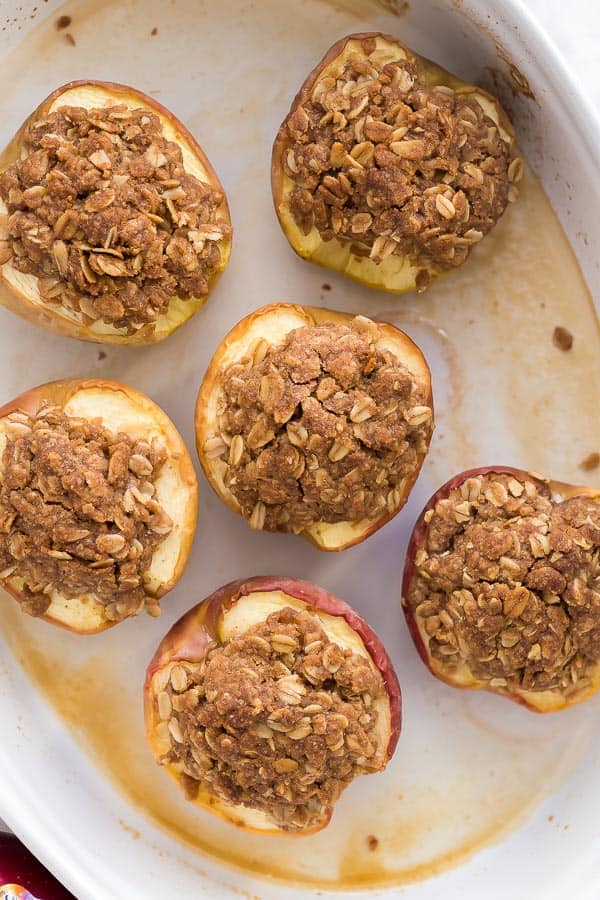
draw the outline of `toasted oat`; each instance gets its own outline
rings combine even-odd
[[[317,522],[353,521],[396,512],[402,500],[404,484],[420,463],[421,455],[426,451],[433,426],[433,412],[412,373],[390,352],[376,349],[377,328],[370,320],[358,316],[349,326],[328,324],[291,330],[282,345],[261,347],[260,359],[249,365],[247,359],[232,364],[220,374],[223,411],[219,418],[220,433],[208,439],[203,449],[210,459],[219,458],[228,464],[223,478],[253,528],[297,532]]]
[[[2,456],[2,478],[0,489],[0,578],[20,579],[21,607],[31,615],[43,615],[49,607],[53,589],[73,598],[91,592],[105,607],[107,615],[113,622],[135,614],[146,606],[153,616],[159,612],[158,602],[145,591],[143,579],[155,551],[173,525],[153,496],[154,482],[166,459],[166,450],[155,441],[151,444],[114,433],[100,424],[65,415],[58,407],[43,406],[35,417],[16,410],[4,420],[8,440]],[[135,473],[144,459],[143,477]]]
[[[168,719],[169,750],[161,759],[162,764],[182,764],[181,782],[188,796],[193,799],[201,786],[223,800],[265,811],[277,825],[288,831],[299,830],[318,820],[324,805],[331,805],[350,781],[360,774],[377,771],[385,766],[385,748],[378,746],[377,732],[378,714],[372,702],[386,695],[382,677],[366,658],[329,641],[316,615],[286,607],[255,627],[210,650],[204,663],[190,668],[184,686],[174,684],[173,673],[182,667],[174,667],[169,681],[161,678],[156,701],[159,719]]]
[[[600,502],[583,496],[553,503],[547,484],[528,475],[519,480],[510,475],[490,473],[465,482],[436,504],[426,524],[425,539],[415,558],[416,567],[405,601],[427,636],[429,652],[449,674],[466,664],[473,676],[510,693],[513,688],[535,691],[554,690],[568,693],[586,688],[590,671],[600,663]],[[465,502],[465,492],[473,499]]]

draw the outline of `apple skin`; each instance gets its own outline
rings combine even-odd
[[[482,690],[502,696],[525,707],[529,710],[540,714],[559,711],[581,702],[584,698],[574,701],[563,700],[552,692],[519,691],[511,693],[487,686],[485,682],[473,680],[473,684],[458,684],[436,667],[428,652],[413,611],[408,606],[405,599],[416,568],[415,560],[416,554],[423,542],[428,527],[424,517],[428,511],[434,508],[437,502],[447,498],[452,491],[470,478],[492,474],[501,474],[510,475],[520,481],[529,479],[537,482],[539,488],[546,487],[550,498],[564,500],[579,496],[584,496],[600,500],[600,490],[548,479],[542,476],[514,467],[497,465],[474,468],[455,475],[439,488],[427,502],[415,524],[408,544],[402,583],[402,605],[407,625],[416,648],[425,665],[436,678],[455,688],[470,690]],[[600,687],[600,666],[593,688],[588,696],[596,692]]]
[[[253,328],[257,334],[269,338],[269,324],[284,316],[294,318],[288,329],[330,323],[349,326],[356,315],[322,308],[283,303],[273,303],[258,309],[238,322],[222,340],[209,365],[200,388],[196,404],[195,423],[197,453],[206,478],[217,495],[234,511],[241,514],[240,506],[219,475],[212,460],[208,459],[204,451],[204,443],[209,436],[212,427],[211,400],[217,388],[222,366],[243,355],[244,339]],[[399,505],[393,512],[386,510],[377,519],[364,519],[357,522],[346,522],[328,526],[321,522],[300,532],[320,550],[335,552],[347,549],[363,541],[390,521],[404,506],[419,474],[427,452],[418,455],[418,463],[413,473],[407,478]],[[385,343],[409,369],[425,392],[425,401],[432,411],[432,426],[434,422],[434,407],[429,366],[422,352],[409,336],[390,323],[373,321]],[[239,343],[240,347],[239,357],[234,356],[233,351]],[[433,432],[432,427],[427,449]]]
[[[153,676],[163,668],[173,663],[185,661],[195,663],[202,661],[210,647],[220,643],[220,624],[225,614],[243,597],[259,592],[280,591],[290,597],[302,601],[317,611],[341,618],[358,634],[384,681],[388,697],[390,714],[390,734],[386,751],[386,763],[393,756],[400,735],[402,716],[402,701],[400,685],[391,661],[382,643],[367,622],[338,597],[307,581],[279,576],[255,576],[250,578],[235,580],[220,588],[184,615],[171,629],[163,639],[147,668],[144,689],[144,708],[147,740],[151,748],[155,748],[154,728],[157,723],[152,685]],[[307,835],[323,829],[330,820],[333,809],[328,809],[323,817],[312,827],[301,832],[287,832],[272,824],[270,828],[252,828],[237,815],[237,807],[205,797],[196,801],[198,805],[247,830],[268,834],[291,836]]]
[[[170,579],[162,583],[153,595],[158,599],[168,593],[180,579],[187,564],[195,534],[198,512],[198,486],[195,471],[188,451],[179,433],[171,421],[158,405],[148,397],[135,389],[118,382],[102,379],[91,378],[61,380],[38,386],[27,391],[0,407],[0,421],[12,412],[20,410],[34,416],[44,401],[64,407],[79,392],[88,389],[98,389],[109,394],[122,394],[144,413],[149,414],[158,422],[168,450],[169,458],[176,462],[180,481],[187,492],[187,497],[184,520],[180,529],[180,544],[177,564]],[[102,614],[99,609],[96,616],[89,625],[84,622],[70,623],[47,613],[39,618],[79,634],[96,634],[119,623],[105,619],[99,623],[97,619]],[[18,601],[22,594],[7,581],[1,587]]]
[[[223,200],[217,211],[218,220],[231,227],[230,213],[224,190],[214,169],[203,150],[185,125],[169,110],[152,97],[132,87],[114,82],[91,80],[75,80],[58,87],[30,115],[4,150],[0,154],[0,174],[20,158],[24,132],[31,122],[48,115],[52,107],[62,96],[74,91],[90,91],[102,98],[104,103],[131,103],[148,109],[159,116],[161,123],[166,123],[175,131],[172,138],[196,160],[206,177],[206,182],[223,193]],[[59,316],[46,304],[34,304],[22,291],[18,292],[8,282],[3,272],[4,266],[0,266],[0,304],[34,324],[64,336],[90,342],[120,345],[142,345],[153,344],[165,339],[188,320],[206,301],[228,262],[231,250],[231,238],[219,242],[221,253],[221,264],[209,279],[209,292],[204,298],[190,298],[183,313],[163,329],[155,329],[153,325],[143,327],[130,336],[116,333],[94,333],[89,326],[82,325]]]
[[[370,264],[368,274],[357,271],[347,271],[353,257],[348,252],[341,266],[334,264],[335,253],[343,249],[345,243],[336,239],[329,242],[320,241],[314,250],[310,248],[289,212],[287,201],[288,184],[282,161],[289,147],[286,125],[289,117],[309,100],[316,83],[325,69],[344,53],[349,42],[358,42],[371,38],[395,45],[416,62],[418,74],[429,85],[441,84],[450,87],[458,94],[474,94],[484,102],[487,112],[496,122],[502,134],[506,136],[510,149],[514,142],[514,132],[511,122],[496,97],[479,87],[462,81],[432,61],[417,54],[395,37],[381,32],[363,32],[348,35],[334,43],[307,77],[297,93],[274,141],[271,164],[271,185],[275,211],[282,229],[292,248],[301,258],[341,273],[370,288],[392,294],[400,294],[417,290],[416,273],[423,268],[429,272],[430,283],[453,270],[430,263],[425,257],[409,267],[409,272],[387,273],[386,259],[380,265]],[[334,252],[327,252],[327,246],[334,248]]]

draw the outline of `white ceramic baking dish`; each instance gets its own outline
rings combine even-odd
[[[201,484],[201,514],[193,562],[158,620],[133,620],[99,637],[77,638],[19,615],[10,599],[0,597],[0,815],[80,899],[255,896],[271,898],[370,892],[416,900],[523,897],[594,899],[600,882],[598,702],[551,717],[536,717],[493,696],[466,695],[435,682],[417,658],[402,621],[399,598],[402,560],[410,527],[424,500],[451,473],[472,465],[499,462],[528,466],[571,481],[583,480],[579,461],[599,444],[597,405],[600,388],[598,325],[576,265],[566,251],[555,220],[533,181],[473,262],[419,299],[380,296],[301,262],[291,254],[274,221],[268,186],[269,146],[300,80],[335,38],[351,31],[384,29],[462,76],[499,91],[515,121],[520,144],[544,185],[598,304],[600,130],[593,112],[550,43],[517,0],[419,0],[409,4],[363,0],[246,3],[241,0],[126,0],[20,3],[3,0],[0,40],[3,105],[0,140],[5,142],[37,102],[55,86],[73,78],[111,78],[154,93],[190,126],[210,154],[230,196],[236,236],[232,263],[213,298],[191,323],[159,347],[130,351],[98,348],[47,335],[2,310],[0,317],[1,400],[55,376],[103,374],[143,388],[165,407],[191,447],[193,398],[205,366],[224,331],[253,307],[281,298],[391,317],[420,343],[432,362],[438,419],[436,442],[409,504],[397,520],[364,545],[340,555],[324,555],[296,539],[252,533]],[[362,780],[346,792],[327,831],[306,839],[267,839],[245,834],[187,807],[165,775],[153,766],[142,737],[141,690],[144,666],[167,627],[187,608],[230,578],[268,572],[312,579],[354,604],[384,638],[398,668],[405,699],[404,729],[395,759],[385,774]],[[568,357],[551,345],[552,328],[560,323],[574,331],[576,344]],[[59,14],[73,19],[66,31],[54,28]],[[377,854],[367,847],[371,833],[380,840]]]

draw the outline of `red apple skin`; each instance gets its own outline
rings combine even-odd
[[[189,611],[172,627],[159,646],[147,669],[144,692],[146,705],[152,702],[150,687],[152,678],[156,671],[173,662],[186,660],[196,662],[204,657],[210,644],[218,641],[218,621],[221,615],[229,610],[240,598],[256,592],[280,591],[325,613],[343,618],[360,637],[383,678],[389,698],[390,708],[391,731],[387,751],[387,761],[393,755],[399,738],[401,727],[401,689],[390,659],[383,645],[368,623],[342,600],[318,586],[304,580],[275,576],[256,576],[251,578],[236,580],[222,587]]]
[[[509,474],[521,482],[527,479],[537,481],[539,486],[545,487],[550,497],[559,492],[564,499],[577,496],[587,496],[593,499],[600,499],[600,491],[583,486],[576,486],[562,482],[549,480],[528,471],[509,466],[495,465],[486,467],[479,467],[464,471],[452,477],[435,492],[427,502],[415,524],[408,544],[402,583],[402,604],[407,626],[420,657],[435,678],[455,688],[457,687],[453,680],[433,670],[428,651],[422,639],[413,611],[408,608],[404,601],[415,570],[415,560],[416,554],[423,541],[427,526],[425,515],[429,510],[434,508],[437,502],[447,498],[453,489],[461,485],[469,478],[491,474]],[[528,702],[521,696],[502,693],[492,688],[483,688],[476,685],[460,685],[462,690],[483,690],[503,696],[533,712],[543,715],[545,711]]]

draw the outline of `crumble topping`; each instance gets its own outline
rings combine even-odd
[[[443,665],[448,675],[465,663],[476,678],[488,681],[492,687],[533,691],[555,690],[570,696],[590,686],[589,674],[600,662],[600,502],[583,496],[553,503],[548,485],[532,476],[520,480],[509,475],[493,473],[468,479],[428,512],[425,538],[416,555],[416,567],[405,601],[426,631],[430,655]]]
[[[396,511],[402,502],[404,484],[418,468],[422,455],[426,452],[434,423],[429,400],[411,373],[394,354],[376,347],[379,335],[376,325],[363,317],[356,317],[350,326],[329,323],[290,330],[281,346],[273,346],[260,339],[251,356],[230,365],[221,375],[220,434],[206,441],[206,455],[228,461],[224,481],[253,527],[297,533],[318,522],[356,521]]]
[[[373,37],[362,40],[363,53],[352,53],[334,75],[320,76],[308,100],[292,112],[283,125],[288,140],[282,161],[286,175],[295,183],[288,200],[294,220],[306,235],[315,226],[325,242],[336,238],[351,245],[352,252],[380,264],[390,253],[448,268],[462,265],[471,249],[497,222],[509,202],[518,198],[518,190],[512,183],[522,179],[523,160],[512,156],[496,125],[470,93],[461,94],[443,85],[426,85],[415,58],[392,61],[393,52],[378,48]],[[430,278],[424,267],[416,280],[422,289]]]
[[[377,728],[378,714],[372,703],[386,694],[382,677],[365,657],[330,642],[316,615],[286,607],[221,646],[214,646],[200,665],[188,666],[181,662],[159,674],[163,683],[155,701],[162,731],[172,744],[168,753],[161,758],[161,764],[180,764],[180,780],[189,799],[196,799],[200,785],[223,800],[265,811],[281,829],[297,831],[319,821],[324,806],[332,806],[342,791],[357,775],[384,769],[386,747],[378,747]]]
[[[144,607],[152,616],[161,614],[157,599],[145,593],[143,577],[159,544],[172,530],[172,522],[155,497],[155,481],[166,459],[166,449],[157,441],[135,441],[123,433],[114,433],[97,421],[68,416],[59,407],[43,405],[35,417],[22,412],[12,412],[5,421],[8,439],[2,457],[0,492],[0,580],[23,579],[21,608],[35,617],[47,612],[54,589],[71,598],[90,593],[105,606],[105,617],[114,622],[139,613]]]
[[[210,277],[220,261],[219,241],[231,232],[228,225],[215,219],[224,194],[185,171],[180,145],[163,137],[159,117],[148,109],[117,106],[89,109],[67,106],[29,124],[22,141],[27,154],[0,175],[0,196],[8,206],[8,215],[0,224],[0,236],[3,240],[0,262],[9,261],[17,270],[38,276],[41,297],[47,305],[60,305],[82,313],[86,324],[99,320],[131,333],[156,321],[175,296],[186,299],[206,296]]]

